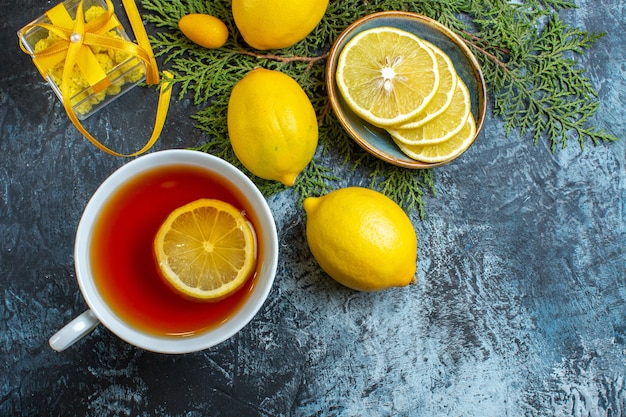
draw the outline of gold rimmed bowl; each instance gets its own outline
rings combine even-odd
[[[388,11],[371,14],[356,21],[346,28],[332,45],[326,68],[326,82],[331,106],[340,123],[352,139],[368,152],[382,160],[401,167],[416,169],[430,168],[447,164],[457,157],[438,163],[428,163],[415,160],[407,156],[400,150],[386,131],[370,124],[355,114],[346,103],[338,89],[335,77],[339,55],[348,41],[360,32],[377,27],[394,27],[414,34],[438,47],[449,56],[454,65],[458,75],[466,84],[470,92],[471,111],[476,123],[476,131],[472,143],[482,130],[486,111],[486,89],[483,75],[477,60],[467,45],[460,37],[440,23],[430,18],[414,13],[398,11]]]

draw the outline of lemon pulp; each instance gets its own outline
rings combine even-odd
[[[154,240],[154,253],[162,278],[174,289],[183,295],[202,301],[217,301],[226,297],[241,287],[252,274],[256,263],[256,251],[255,236],[252,226],[238,209],[226,202],[213,199],[200,199],[187,204],[173,211],[160,227]]]
[[[439,83],[439,74],[434,53],[416,35],[393,27],[376,27],[359,33],[346,43],[338,58],[336,77],[337,86],[348,105],[355,113],[375,126],[384,127],[401,124],[421,112],[435,96]]]

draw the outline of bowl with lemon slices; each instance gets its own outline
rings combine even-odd
[[[398,166],[417,169],[444,165],[459,157],[472,145],[482,128],[486,111],[486,87],[479,63],[466,44],[460,37],[437,21],[414,13],[398,11],[390,11],[372,14],[358,20],[346,28],[332,45],[326,69],[326,82],[332,108],[344,129],[364,149],[378,158]]]

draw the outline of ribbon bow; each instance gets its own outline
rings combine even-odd
[[[51,23],[32,23],[21,30],[23,33],[37,26],[46,29],[59,39],[45,49],[31,53],[26,49],[20,35],[20,46],[24,52],[31,54],[36,67],[44,78],[52,68],[60,62],[64,62],[60,88],[64,107],[70,119],[82,134],[101,150],[116,156],[136,156],[146,151],[156,142],[164,124],[171,94],[170,82],[167,80],[161,85],[155,125],[151,137],[144,147],[138,151],[127,155],[118,153],[109,149],[87,132],[78,119],[71,104],[70,83],[75,64],[79,69],[95,94],[111,86],[111,81],[92,51],[92,47],[96,47],[119,51],[138,58],[146,64],[146,84],[158,84],[160,80],[157,64],[144,27],[134,0],[122,0],[132,28],[137,40],[137,44],[124,39],[113,37],[107,34],[111,30],[122,26],[113,12],[113,6],[110,0],[105,0],[107,8],[102,14],[86,23],[82,0],[77,5],[75,20],[71,17],[62,2],[45,13]]]

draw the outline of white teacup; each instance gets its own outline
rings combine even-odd
[[[225,341],[247,325],[259,310],[269,294],[276,273],[278,256],[278,241],[274,219],[265,199],[251,180],[235,167],[222,159],[202,152],[187,150],[164,150],[139,157],[124,165],[103,182],[87,204],[77,230],[75,246],[75,262],[78,284],[89,308],[51,337],[49,343],[54,350],[62,351],[89,333],[100,323],[123,340],[137,347],[154,352],[182,354],[203,350]],[[103,296],[96,283],[92,271],[93,266],[90,253],[95,225],[102,209],[120,187],[149,170],[167,165],[178,166],[183,165],[195,167],[218,175],[240,194],[254,212],[260,245],[264,248],[259,257],[254,284],[249,295],[242,304],[227,320],[207,330],[189,335],[161,335],[145,331],[121,318]]]

